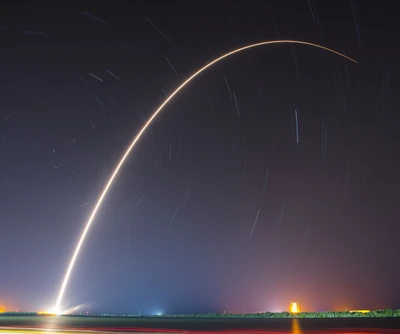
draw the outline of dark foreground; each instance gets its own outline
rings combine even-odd
[[[148,318],[104,317],[64,316],[0,316],[0,333],[21,334],[56,333],[75,333],[73,334],[102,332],[113,333],[123,332],[138,333],[209,333],[230,333],[243,334],[247,333],[260,334],[284,333],[303,334],[313,333],[317,334],[330,333],[400,333],[400,318],[368,318],[314,319],[193,319],[171,318]]]

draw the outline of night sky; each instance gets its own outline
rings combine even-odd
[[[121,171],[93,225],[73,273],[62,305],[66,308],[83,304],[81,311],[131,313],[286,311],[290,300],[297,300],[304,311],[400,307],[399,263],[400,173],[399,59],[398,18],[394,1],[338,0],[217,1],[114,1],[110,2],[68,1],[2,1],[0,9],[0,138],[0,304],[9,309],[42,310],[53,306],[68,262],[78,238],[102,188],[131,140],[154,110],[187,76],[219,55],[247,44],[282,38],[316,42],[357,59],[358,65],[323,50],[301,45],[272,45],[251,49],[227,59],[206,71],[176,96],[146,132]]]

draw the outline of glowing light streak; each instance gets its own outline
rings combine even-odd
[[[232,90],[233,96],[235,103],[238,117],[239,116],[240,116],[239,108],[235,92],[236,91]]]
[[[88,74],[95,78],[101,82],[103,82],[103,80],[95,75],[91,73]]]
[[[296,135],[297,145],[299,142],[299,132],[298,121],[298,117],[297,110],[295,110],[295,114],[296,128]]]
[[[280,226],[284,210],[285,206],[285,201],[284,199],[283,204],[281,210],[280,216],[278,222],[278,224],[276,230],[278,231]]]
[[[253,226],[253,227],[249,236],[249,240],[250,239],[253,233],[255,227],[257,223],[260,211],[260,209],[259,209],[256,216]]]
[[[290,40],[275,40],[273,41],[267,41],[251,44],[231,51],[215,59],[204,66],[197,71],[187,79],[168,97],[164,101],[154,112],[135,137],[118,163],[110,178],[106,184],[87,222],[79,239],[63,280],[56,302],[54,310],[56,314],[60,314],[60,306],[73,268],[89,229],[107,193],[123,164],[138,141],[146,130],[157,116],[175,95],[176,95],[197,76],[216,63],[232,55],[253,48],[273,44],[300,44],[315,47],[335,54],[345,58],[357,64],[355,60],[343,54],[331,49],[314,43],[302,41]],[[88,73],[101,81],[103,81],[91,73]]]
[[[106,69],[106,71],[116,79],[119,81],[120,81],[120,80],[115,74],[110,71],[111,70]]]
[[[166,60],[176,75],[178,76],[178,74],[176,70],[172,64],[166,56],[165,58]]]
[[[225,75],[224,73],[224,77],[227,88],[230,96],[230,99],[234,98],[232,96],[232,95],[229,84]]]

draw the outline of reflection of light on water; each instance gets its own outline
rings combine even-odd
[[[292,328],[291,333],[294,334],[302,334],[302,331],[301,331],[299,319],[292,319]]]

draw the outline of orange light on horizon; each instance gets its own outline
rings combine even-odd
[[[0,313],[2,313],[6,312],[5,306],[0,305]]]
[[[300,312],[300,308],[298,302],[290,302],[290,313],[298,313]]]
[[[363,314],[368,313],[371,311],[369,310],[351,310],[348,312],[353,313],[365,313]]]
[[[56,314],[51,312],[45,311],[39,311],[38,313],[37,311],[37,315],[42,315],[53,316]]]

